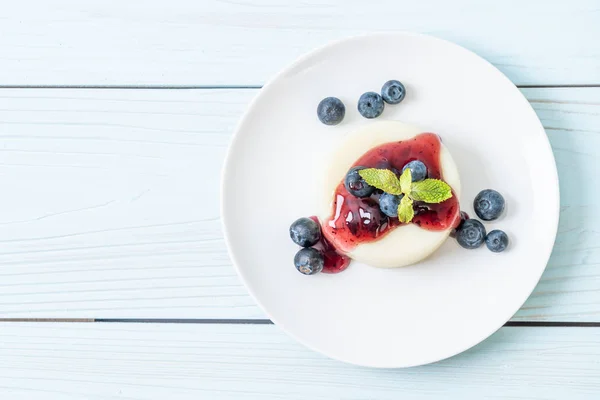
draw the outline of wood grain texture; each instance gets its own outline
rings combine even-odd
[[[300,55],[331,41],[354,35],[375,32],[411,31],[426,33],[450,40],[476,52],[497,66],[517,84],[531,85],[564,84],[600,84],[600,11],[597,0],[574,0],[562,2],[507,0],[491,4],[474,0],[445,1],[379,0],[366,3],[359,0],[333,0],[283,3],[270,0],[243,0],[233,1],[199,0],[143,1],[95,0],[83,2],[75,0],[27,0],[11,3],[0,15],[0,85],[259,85]]]
[[[238,280],[228,258],[219,223],[219,173],[229,139],[238,119],[257,90],[22,90],[0,89],[0,182],[4,190],[0,202],[0,317],[131,318],[266,318]],[[563,89],[523,89],[545,125],[556,156],[561,182],[562,215],[555,251],[539,286],[514,320],[567,321],[600,321],[599,224],[596,201],[600,175],[597,165],[600,155],[600,88]]]
[[[598,251],[600,215],[595,209],[600,186],[600,170],[598,166],[600,154],[600,88],[588,89],[564,89],[531,89],[523,90],[544,125],[555,155],[559,175],[561,198],[561,214],[558,234],[552,256],[541,280],[533,294],[515,317],[521,320],[592,321],[600,321],[600,255]]]
[[[483,399],[592,399],[600,390],[600,328],[503,328],[486,341],[465,353],[433,365],[401,370],[381,370],[356,367],[329,359],[303,347],[272,326],[178,325],[143,324],[3,324],[0,329],[0,397],[8,399],[53,400],[94,399],[223,399],[431,399],[438,398]]]
[[[219,173],[234,124],[255,91],[24,90],[1,90],[0,96],[0,178],[4,188],[0,210],[0,315],[5,316],[55,316],[76,317],[85,315],[131,317],[158,315],[178,317],[205,316],[234,317],[238,314],[261,315],[233,273],[221,233],[218,201]],[[201,312],[207,305],[209,313]]]

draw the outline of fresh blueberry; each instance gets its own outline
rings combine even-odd
[[[309,247],[314,245],[320,240],[321,236],[321,232],[319,224],[313,220],[309,218],[300,218],[292,223],[289,230],[290,236],[293,242],[303,247]]]
[[[315,274],[322,271],[324,264],[324,257],[322,253],[317,250],[313,248],[304,248],[299,250],[296,254],[294,258],[294,263],[298,271],[306,275],[310,275]]]
[[[327,97],[320,102],[318,106],[317,111],[318,117],[321,122],[327,125],[336,125],[340,123],[343,119],[345,115],[345,107],[341,100],[335,97]]]
[[[386,215],[390,217],[398,217],[398,208],[403,195],[393,195],[385,192],[380,195],[379,201],[379,206],[382,212]]]
[[[506,233],[500,230],[493,230],[488,233],[485,239],[486,245],[490,251],[495,252],[501,252],[505,250],[508,245],[508,237]]]
[[[427,176],[427,168],[424,163],[418,160],[413,160],[405,165],[402,170],[403,173],[408,167],[411,171],[412,181],[414,182],[424,180]]]
[[[378,117],[383,112],[384,106],[383,98],[378,93],[372,92],[366,92],[359,98],[358,105],[358,110],[361,115],[366,118],[372,119]]]
[[[460,227],[457,230],[456,238],[458,243],[463,247],[467,249],[474,249],[480,247],[483,243],[485,239],[486,235],[485,227],[483,225],[479,220],[469,219],[464,221]]]
[[[469,215],[465,212],[464,211],[460,211],[460,219],[458,225],[451,231],[450,235],[452,238],[456,238],[457,232],[464,223],[466,220],[470,219]]]
[[[384,101],[390,104],[398,104],[405,98],[406,92],[404,85],[400,82],[396,80],[391,80],[386,82],[383,86],[381,90],[381,95]]]
[[[475,198],[473,206],[478,217],[485,221],[489,221],[497,219],[503,211],[505,206],[505,201],[502,195],[496,191],[491,189],[487,189],[480,192]]]
[[[367,184],[362,177],[358,173],[359,170],[365,169],[366,167],[358,166],[350,169],[345,178],[344,183],[346,188],[348,192],[356,197],[368,197],[374,192],[375,188]]]

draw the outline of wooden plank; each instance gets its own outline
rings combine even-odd
[[[209,317],[262,316],[232,270],[221,232],[219,217],[219,173],[230,136],[237,119],[255,91],[153,90],[1,90],[0,97],[0,172],[4,188],[0,211],[0,316],[12,316],[179,317],[205,316]]]
[[[220,228],[218,203],[219,171],[235,122],[257,90],[16,90],[0,89],[0,179],[4,191],[0,201],[0,317],[133,318],[265,318],[236,277],[227,255]],[[562,216],[555,252],[537,289],[515,320],[600,321],[600,261],[596,186],[600,186],[600,172],[597,168],[600,145],[600,88],[524,89],[546,127],[556,155],[562,187]]]
[[[558,234],[553,253],[546,270],[534,293],[518,313],[515,319],[524,320],[587,321],[600,321],[600,274],[598,270],[600,263],[600,254],[597,249],[600,242],[600,232],[597,228],[600,218],[595,209],[600,183],[600,170],[598,166],[600,151],[600,89],[531,89],[523,90],[545,127],[555,155],[561,188],[561,214]]]
[[[492,5],[474,0],[444,1],[383,0],[366,4],[359,0],[330,0],[326,2],[280,3],[268,0],[217,1],[174,0],[167,2],[96,0],[83,2],[76,0],[30,0],[11,3],[11,7],[5,7],[0,18],[0,85],[255,85],[263,83],[276,72],[302,54],[331,41],[354,35],[375,32],[413,31],[431,34],[460,44],[476,52],[497,66],[516,83],[526,85],[555,84],[600,84],[600,28],[597,0],[574,0],[563,2],[505,0]]]
[[[452,399],[590,399],[600,391],[600,328],[503,328],[485,342],[462,354],[433,365],[401,370],[380,370],[356,367],[332,360],[305,348],[272,326],[124,324],[3,324],[0,331],[0,397],[10,399],[137,399],[175,398],[180,399],[337,399]]]

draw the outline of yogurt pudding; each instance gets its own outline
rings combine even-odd
[[[400,267],[416,263],[431,255],[447,238],[460,221],[460,179],[456,165],[447,149],[436,134],[424,132],[417,127],[394,121],[383,121],[368,125],[348,137],[332,156],[325,172],[318,216],[323,236],[337,252],[368,265],[385,268]],[[389,217],[381,212],[378,202],[379,190],[369,197],[355,197],[346,190],[344,179],[350,168],[357,166],[381,169],[390,169],[399,173],[406,164],[414,160],[420,160],[427,166],[428,178],[444,180],[452,188],[452,197],[438,204],[414,202],[415,215],[410,223],[402,224],[397,218]]]
[[[299,218],[291,224],[289,232],[291,240],[301,247],[294,257],[294,266],[301,274],[337,273],[346,269],[352,259],[374,267],[393,268],[414,264],[426,258],[439,248],[448,237],[452,236],[465,249],[477,249],[485,243],[489,250],[496,253],[503,252],[509,244],[508,234],[498,229],[488,233],[481,222],[460,211],[461,184],[457,167],[449,152],[437,134],[425,132],[417,127],[394,121],[385,121],[368,125],[348,137],[328,160],[329,166],[320,174],[323,182],[316,216]],[[358,100],[358,111],[364,118],[371,119],[380,116],[386,104],[391,105],[400,103],[406,97],[406,89],[400,81],[390,80],[383,85],[381,93],[366,92]],[[492,189],[485,189],[478,194],[473,203],[473,207],[478,217],[485,221],[491,221],[500,217],[505,207],[504,196]],[[317,113],[319,120],[326,125],[337,125],[343,120],[346,108],[340,99],[328,96],[318,104]]]

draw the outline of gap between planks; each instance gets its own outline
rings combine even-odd
[[[167,318],[0,318],[0,323],[9,322],[59,323],[150,323],[173,324],[212,324],[235,325],[243,325],[247,324],[254,325],[273,325],[272,321],[268,319],[189,319]],[[600,328],[600,322],[540,321],[508,321],[503,327],[577,327]]]
[[[0,89],[112,89],[125,90],[129,89],[138,90],[193,90],[198,89],[217,90],[222,89],[226,90],[237,89],[261,89],[264,85],[0,85]],[[541,88],[600,88],[600,84],[554,84],[550,85],[515,85],[519,88]]]

